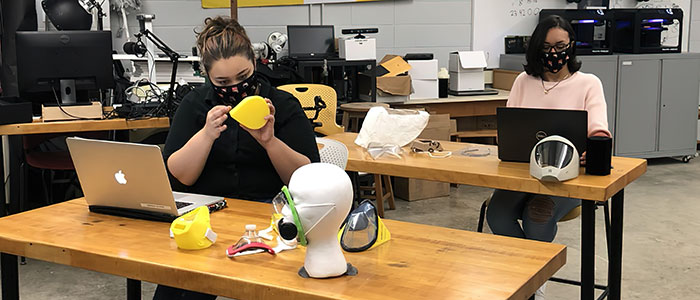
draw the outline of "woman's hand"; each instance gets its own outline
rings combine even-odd
[[[220,134],[228,128],[224,123],[228,117],[228,113],[232,107],[228,106],[219,105],[212,108],[207,114],[206,120],[204,128],[204,132],[207,137],[213,141],[219,138]]]
[[[241,124],[240,126],[249,133],[250,133],[253,138],[256,139],[261,146],[266,149],[270,142],[274,138],[275,108],[269,99],[265,98],[266,103],[267,103],[270,110],[270,114],[264,117],[266,121],[265,125],[259,129],[251,129]]]
[[[586,153],[584,150],[584,152],[580,158],[580,164],[581,166],[585,166],[586,164]]]

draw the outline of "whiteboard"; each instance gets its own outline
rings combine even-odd
[[[636,0],[611,0],[610,3],[611,8],[681,8],[683,11],[683,22],[682,49],[683,52],[687,52],[689,43],[691,18],[691,0],[652,0],[645,2],[639,2]],[[671,36],[675,32],[677,37],[678,29],[671,28]]]
[[[477,51],[485,51],[487,56],[488,68],[497,68],[499,63],[499,58],[501,54],[505,53],[504,37],[510,35],[531,35],[539,21],[539,12],[543,9],[577,9],[577,3],[569,4],[564,0],[472,0],[472,7],[473,24],[472,29],[472,50]]]

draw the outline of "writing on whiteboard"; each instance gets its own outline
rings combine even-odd
[[[512,0],[511,9],[507,12],[509,17],[515,17],[513,18],[521,17],[538,16],[542,8],[538,4],[538,0]]]

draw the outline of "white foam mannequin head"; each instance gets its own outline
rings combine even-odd
[[[306,233],[307,246],[304,266],[310,277],[321,278],[340,276],[347,271],[347,264],[337,237],[339,228],[351,209],[353,194],[352,184],[346,172],[337,166],[324,163],[312,163],[304,166],[296,170],[291,177],[288,187],[299,215],[303,228]]]

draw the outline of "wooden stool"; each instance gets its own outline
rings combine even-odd
[[[343,110],[342,125],[348,132],[359,132],[360,128],[360,124],[368,112],[372,107],[381,106],[387,108],[391,107],[387,103],[364,102],[355,102],[353,103],[348,103],[340,105],[340,109]]]
[[[390,176],[374,174],[374,186],[360,186],[359,188],[360,192],[365,191],[374,191],[375,195],[369,195],[363,196],[364,198],[373,199],[375,200],[379,217],[384,218],[384,201],[388,200],[389,208],[387,209],[391,210],[396,209],[395,204],[392,186]]]

